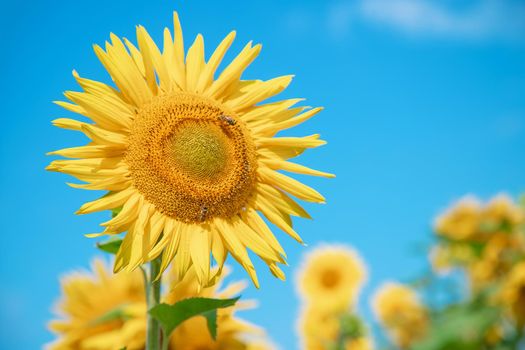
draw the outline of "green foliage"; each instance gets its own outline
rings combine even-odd
[[[196,316],[203,316],[206,318],[208,329],[213,339],[216,339],[217,331],[217,309],[231,307],[238,301],[240,297],[229,299],[217,299],[196,297],[182,300],[172,305],[163,303],[155,306],[149,312],[161,325],[167,337],[184,321]]]
[[[358,316],[351,314],[346,314],[341,317],[340,322],[340,329],[341,327],[340,333],[346,338],[358,338],[366,334],[366,330],[364,325],[362,321]]]
[[[106,241],[102,242],[99,242],[96,244],[97,248],[105,252],[112,254],[116,254],[118,251],[122,243],[122,239],[118,237],[112,237]]]
[[[412,347],[412,350],[476,350],[484,348],[486,341],[486,335],[489,329],[498,323],[501,317],[501,309],[496,307],[489,306],[486,296],[481,296],[470,302],[451,306],[441,311],[436,313],[430,328],[430,333],[425,339]]]

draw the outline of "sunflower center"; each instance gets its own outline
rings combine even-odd
[[[193,122],[180,127],[178,131],[171,137],[171,157],[172,165],[185,174],[190,177],[202,180],[211,180],[220,177],[227,168],[232,154],[232,148],[224,134],[222,128],[214,124],[193,123]]]
[[[338,284],[340,280],[341,276],[340,276],[339,272],[331,269],[325,270],[321,277],[321,281],[322,285],[326,288],[332,288]]]
[[[186,93],[177,93],[156,98],[138,111],[128,139],[128,147],[125,160],[129,167],[134,185],[145,198],[164,214],[185,222],[202,222],[214,217],[228,218],[237,214],[247,203],[253,191],[255,183],[255,172],[257,164],[255,149],[249,133],[244,124],[235,114],[212,100]]]

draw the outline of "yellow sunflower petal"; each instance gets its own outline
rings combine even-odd
[[[186,76],[187,90],[191,92],[196,92],[197,88],[198,81],[202,71],[205,65],[204,56],[204,43],[202,35],[198,34],[193,44],[188,51],[186,62]]]
[[[266,218],[271,222],[281,229],[297,241],[302,244],[303,240],[284,219],[273,210],[269,203],[259,197],[256,203],[256,208],[261,211]]]
[[[196,230],[192,232],[191,237],[190,245],[189,245],[192,262],[200,284],[202,285],[207,283],[209,279],[210,269],[210,253],[211,245],[210,232],[202,226],[199,226]]]
[[[325,201],[324,197],[318,192],[310,187],[305,185],[294,179],[278,172],[269,169],[264,167],[258,168],[258,173],[262,180],[267,183],[271,184],[277,187],[282,189],[298,198],[308,201],[313,202],[324,203]]]
[[[123,96],[118,91],[111,87],[107,85],[100,82],[80,77],[80,76],[74,69],[73,74],[74,77],[85,92],[102,99],[106,101],[124,113],[133,113],[133,108],[129,105],[123,100]]]
[[[58,118],[52,121],[53,125],[58,127],[60,128],[79,131],[81,130],[81,126],[85,124],[86,123],[75,120],[67,118]]]
[[[262,137],[256,141],[256,145],[260,147],[267,147],[271,149],[273,146],[280,147],[284,146],[295,147],[314,148],[326,144],[326,142],[319,139],[319,134],[303,137],[274,137],[270,138]]]
[[[106,130],[100,128],[94,125],[84,124],[81,126],[81,130],[92,140],[97,144],[106,145],[120,146],[125,147],[126,145],[126,140],[125,136],[119,133],[113,132]]]
[[[236,112],[242,111],[247,108],[252,107],[259,102],[271,97],[283,91],[290,83],[293,77],[292,75],[272,79],[261,83],[254,86],[251,90],[235,99],[226,101],[225,105],[231,108]]]
[[[182,89],[186,89],[186,78],[184,58],[184,45],[183,34],[181,26],[178,15],[175,11],[174,13],[174,38],[173,63],[175,70],[178,84]]]
[[[118,192],[110,194],[99,199],[94,201],[85,203],[77,212],[77,214],[85,214],[103,210],[106,210],[116,208],[124,204],[131,196],[135,191],[133,188],[128,188],[128,189]]]
[[[296,202],[287,195],[280,190],[272,186],[262,183],[258,184],[258,195],[262,195],[264,197],[276,207],[281,211],[291,215],[297,216],[309,219],[312,217]]]
[[[286,258],[286,254],[283,248],[277,239],[263,220],[256,211],[250,208],[244,213],[246,221],[251,228],[256,232],[261,235],[268,244],[277,252]]]
[[[228,65],[220,75],[218,79],[213,82],[209,89],[205,91],[205,96],[211,96],[217,99],[221,99],[221,94],[231,83],[236,81],[247,67],[258,55],[261,49],[261,45],[257,45],[251,48],[251,44],[246,45],[239,55]]]
[[[262,159],[261,162],[262,162],[271,169],[276,170],[284,170],[290,172],[301,174],[331,178],[333,178],[336,176],[333,174],[315,170],[298,164],[282,160],[276,159]]]
[[[248,255],[245,246],[241,242],[237,236],[234,228],[227,222],[221,219],[217,219],[216,224],[218,228],[222,238],[232,255],[245,269],[248,273],[256,287],[259,288],[259,284],[256,272],[252,262]]]
[[[167,67],[160,51],[144,27],[138,25],[137,30],[137,36],[140,49],[143,54],[146,78],[150,87],[155,94],[157,91],[157,83],[155,73],[157,74],[159,81],[159,86],[163,91],[168,92],[171,90],[172,81]]]
[[[203,92],[212,84],[214,75],[225,54],[231,45],[236,35],[235,31],[231,31],[223,40],[216,49],[205,66],[201,74],[196,88],[196,92]]]

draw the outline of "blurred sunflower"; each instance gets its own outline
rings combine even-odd
[[[467,270],[472,289],[477,290],[499,280],[506,278],[517,261],[525,255],[525,237],[520,233],[499,232],[491,234],[481,254],[476,261],[472,262]]]
[[[300,314],[298,321],[297,328],[301,341],[301,348],[307,350],[323,350],[342,347],[346,350],[369,350],[373,349],[373,343],[371,339],[364,334],[362,321],[355,316],[350,316],[354,321],[359,323],[359,331],[351,336],[343,334],[342,329],[342,319],[349,314],[329,312],[315,307],[307,306]],[[344,342],[338,345],[340,341]]]
[[[56,311],[60,319],[49,322],[49,328],[60,338],[55,342],[49,345],[49,350],[113,350],[125,347],[129,350],[139,350],[144,348],[146,335],[146,305],[142,274],[138,271],[113,275],[101,260],[95,259],[92,264],[93,273],[81,272],[75,272],[63,278],[61,282],[63,294]]]
[[[337,245],[326,245],[313,250],[307,255],[299,272],[297,278],[298,291],[307,303],[323,309],[327,311],[332,310],[337,310],[344,311],[355,304],[363,284],[367,277],[366,266],[356,251],[348,247]]]
[[[471,196],[466,196],[460,200],[448,209],[435,220],[434,228],[437,234],[452,240],[458,241],[473,238],[477,232],[481,218],[481,203],[475,198]]]
[[[519,327],[522,328],[525,326],[525,261],[522,261],[514,266],[512,270],[503,285],[501,296],[502,303],[507,306],[511,314],[516,321]]]
[[[49,346],[49,350],[113,350],[125,347],[129,350],[141,350],[145,348],[146,332],[146,306],[142,276],[138,270],[131,273],[112,274],[108,268],[99,260],[95,260],[93,264],[94,275],[87,273],[75,273],[63,279],[62,286],[64,295],[58,307],[58,312],[63,319],[50,322],[49,328],[60,338]],[[253,306],[253,302],[239,302],[233,307],[218,310],[218,338],[214,342],[209,335],[204,317],[194,317],[184,322],[171,334],[170,347],[179,350],[268,350],[273,348],[264,336],[264,332],[261,328],[236,318],[235,312]],[[173,303],[179,300],[191,297],[229,298],[237,295],[246,287],[244,282],[234,282],[221,289],[221,280],[213,287],[200,289],[196,273],[192,267],[188,271],[183,280],[174,287],[169,288],[162,301],[168,303]],[[175,277],[172,283],[178,282]]]
[[[285,252],[259,213],[298,241],[303,242],[293,229],[290,216],[310,217],[289,195],[307,201],[321,203],[325,201],[320,193],[279,171],[329,177],[334,176],[287,161],[308,149],[326,144],[316,134],[304,137],[275,137],[276,133],[304,122],[322,109],[293,106],[302,99],[292,99],[260,104],[265,100],[283,91],[291,81],[291,75],[267,80],[240,80],[242,73],[260,52],[262,46],[249,43],[215,79],[216,70],[236,35],[232,31],[205,62],[203,37],[199,34],[185,56],[182,31],[176,12],[174,18],[174,36],[165,28],[163,48],[159,50],[143,26],[137,26],[137,46],[112,34],[104,49],[95,45],[95,52],[116,85],[116,89],[103,83],[83,78],[74,71],[74,76],[84,91],[64,93],[71,102],[57,102],[60,106],[91,119],[86,122],[63,118],[54,121],[55,126],[82,132],[91,140],[88,145],[58,150],[49,154],[78,159],[53,161],[47,169],[72,175],[87,183],[70,185],[76,188],[110,191],[106,196],[83,205],[77,213],[82,214],[121,208],[119,214],[101,225],[106,228],[100,235],[110,235],[128,231],[116,259],[114,271],[130,270],[162,254],[162,271],[174,259],[176,272],[181,278],[193,264],[199,283],[205,286],[212,278],[210,271],[210,252],[220,268],[229,252],[248,271],[254,283],[258,285],[255,269],[247,252],[248,247],[267,263],[275,276],[284,279],[284,274],[276,264],[284,263]]]
[[[336,314],[308,306],[301,311],[298,319],[297,330],[302,343],[301,348],[307,350],[321,350],[325,349],[336,340],[340,329],[340,325],[338,317]]]
[[[472,262],[475,257],[475,255],[469,246],[461,244],[447,244],[445,245],[441,244],[430,249],[429,258],[433,270],[439,274],[444,275],[450,272],[452,268],[458,265],[462,266]]]
[[[482,213],[483,219],[485,225],[496,230],[506,230],[524,222],[524,214],[522,208],[515,204],[513,200],[508,195],[500,194],[489,201],[483,209]]]
[[[377,319],[386,330],[393,342],[402,349],[406,349],[422,338],[425,334],[427,330],[429,321],[428,316],[428,312],[419,300],[415,291],[408,287],[398,283],[393,282],[389,282],[382,285],[377,291],[372,299],[372,309]]]

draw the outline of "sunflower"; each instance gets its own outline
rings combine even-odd
[[[402,349],[406,349],[419,340],[423,338],[427,330],[429,321],[428,316],[428,312],[420,302],[417,295],[414,290],[404,285],[393,282],[389,282],[382,285],[375,294],[372,299],[372,308],[377,319],[386,330],[394,342]]]
[[[103,224],[103,232],[91,235],[112,235],[127,231],[113,270],[130,270],[161,255],[163,271],[173,259],[180,278],[194,264],[200,285],[206,285],[213,277],[210,272],[210,252],[218,266],[222,267],[229,252],[247,271],[258,287],[256,272],[247,252],[247,247],[265,261],[274,275],[284,280],[284,275],[277,264],[285,262],[285,252],[265,222],[262,216],[298,241],[303,242],[292,226],[291,216],[310,218],[306,212],[291,196],[310,202],[325,203],[324,197],[315,190],[286,175],[280,171],[326,177],[334,176],[288,161],[306,150],[326,144],[316,134],[303,137],[275,137],[277,132],[298,125],[318,113],[321,109],[295,106],[302,99],[290,99],[267,103],[261,102],[285,90],[293,76],[283,76],[268,80],[240,80],[242,73],[260,52],[262,46],[249,43],[215,78],[217,69],[235,37],[235,31],[228,34],[209,58],[205,61],[203,36],[198,35],[185,56],[182,29],[176,12],[174,18],[174,36],[165,28],[163,47],[159,49],[142,25],[137,27],[137,46],[112,34],[104,49],[95,45],[94,51],[115,83],[114,87],[73,74],[83,91],[64,93],[69,102],[57,102],[61,107],[88,118],[88,123],[62,117],[52,122],[55,126],[82,132],[91,140],[87,145],[59,150],[49,153],[73,159],[53,161],[46,169],[71,175],[85,183],[70,185],[76,188],[109,191],[102,198],[84,204],[77,213],[84,214],[106,210],[121,209],[118,215]]]
[[[146,306],[142,276],[138,270],[128,273],[112,274],[101,260],[93,260],[93,273],[75,273],[63,278],[62,285],[64,295],[58,307],[61,319],[50,322],[49,328],[58,335],[59,339],[48,347],[51,350],[112,350],[126,347],[130,350],[141,350],[145,349],[146,331]],[[172,334],[170,341],[171,347],[180,350],[215,350],[230,349],[235,350],[272,349],[261,328],[235,317],[236,311],[253,307],[253,302],[243,301],[230,308],[218,310],[218,338],[214,342],[209,335],[204,317],[194,317],[182,323]],[[200,288],[195,270],[192,266],[181,282],[174,279],[163,298],[163,302],[171,303],[190,297],[230,298],[239,294],[246,287],[244,282],[234,282],[221,289],[222,278],[214,286],[207,288]],[[180,282],[174,287],[174,282]]]
[[[478,199],[471,196],[465,196],[439,216],[435,221],[434,228],[437,233],[442,236],[455,241],[460,241],[473,238],[477,234],[481,218],[481,204]]]
[[[364,334],[365,332],[363,328],[362,322],[357,316],[334,312],[328,312],[324,309],[320,309],[312,306],[308,306],[302,310],[298,320],[297,328],[302,344],[301,348],[307,350],[322,350],[336,348],[339,342],[343,342],[345,350],[369,350],[373,349],[372,340]],[[341,332],[342,328],[342,319],[345,317],[351,317],[356,324],[358,331],[352,335],[346,335]]]
[[[429,259],[433,271],[440,275],[446,275],[454,268],[460,266],[464,267],[476,262],[475,260],[477,257],[475,252],[470,245],[466,244],[446,243],[441,242],[432,248],[429,253]]]
[[[300,294],[307,303],[326,310],[335,310],[344,311],[355,304],[362,286],[366,279],[367,274],[365,265],[355,250],[351,248],[339,245],[326,245],[313,250],[306,258],[301,269],[298,274],[298,290]]]
[[[478,290],[491,284],[506,278],[512,269],[517,260],[521,257],[525,255],[525,239],[521,232],[508,233],[506,232],[499,232],[491,235],[478,259],[470,264],[467,270],[469,279],[473,290]]]
[[[503,284],[502,290],[500,296],[502,302],[508,309],[513,317],[521,328],[525,326],[525,261],[522,261],[514,266],[514,267]]]
[[[308,350],[320,350],[325,349],[337,339],[340,328],[340,324],[338,316],[331,312],[327,312],[311,306],[306,306],[300,313],[297,324],[297,331],[300,337],[302,345],[301,348]]]
[[[95,259],[92,264],[93,273],[81,272],[75,272],[63,278],[62,283],[63,296],[57,307],[56,311],[61,319],[50,322],[49,328],[60,337],[57,341],[49,345],[49,350],[113,350],[125,347],[129,350],[140,350],[144,348],[146,335],[146,306],[142,275],[138,270],[131,273],[112,274],[101,260]]]
[[[485,225],[499,229],[509,227],[513,227],[524,222],[524,214],[522,208],[515,204],[509,196],[505,194],[499,194],[490,200],[483,209],[483,216]]]

